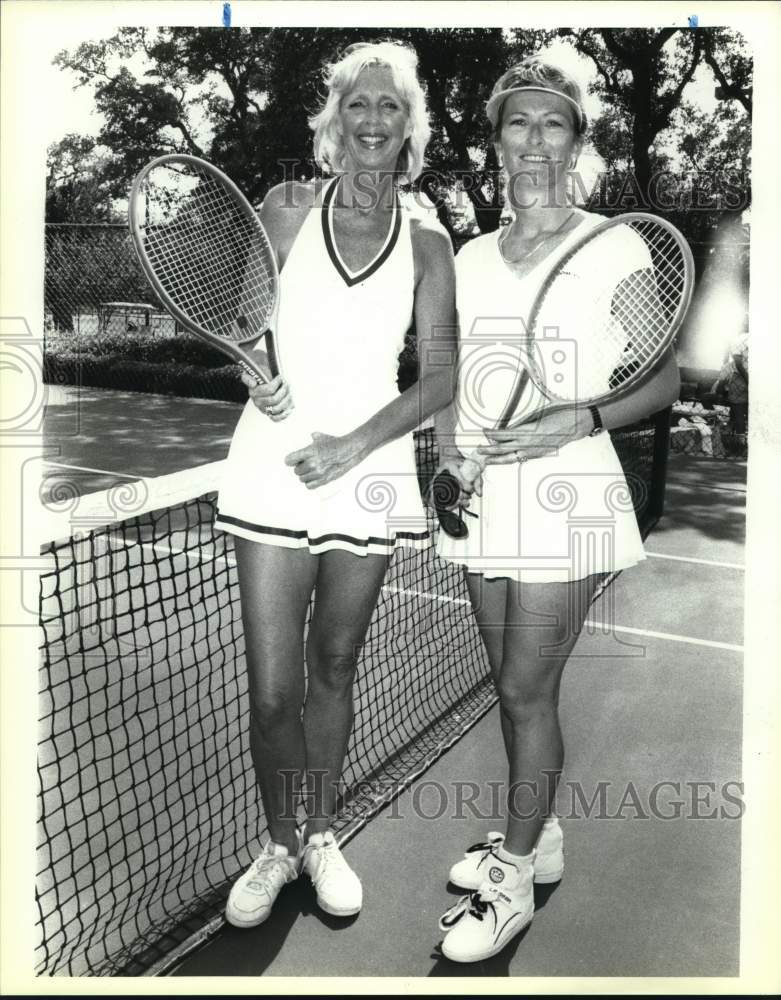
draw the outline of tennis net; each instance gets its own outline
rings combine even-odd
[[[244,718],[246,697],[243,638],[232,538],[213,529],[219,463],[186,473],[126,484],[80,498],[51,497],[53,542],[43,547],[52,565],[41,577],[40,725],[38,766],[37,973],[47,975],[139,975],[165,972],[191,943],[218,926],[231,881],[246,867],[265,829],[254,779]],[[399,549],[393,558],[362,653],[355,690],[355,723],[344,774],[345,791],[336,832],[343,842],[404,789],[482,716],[496,700],[460,573],[428,552]],[[644,534],[661,512],[667,422],[662,414],[654,423],[615,434]],[[435,444],[431,430],[417,433],[419,479],[425,486],[435,467]]]

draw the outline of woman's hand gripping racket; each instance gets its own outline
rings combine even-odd
[[[511,429],[555,410],[596,405],[624,395],[649,376],[672,343],[687,312],[693,287],[693,257],[686,241],[676,227],[650,214],[629,213],[595,226],[558,259],[539,290],[529,312],[526,341],[519,352],[519,366],[509,398],[494,429]],[[431,495],[443,529],[454,538],[465,537],[469,532],[462,519],[453,513],[462,494],[460,482],[446,470],[434,478]],[[488,457],[475,450],[466,457],[459,472],[465,483],[474,484],[486,466]]]
[[[257,384],[268,383],[279,374],[278,357],[270,327],[277,304],[279,281],[275,253],[254,208],[234,183],[216,167],[194,156],[174,154],[152,160],[135,178],[129,200],[130,231],[143,271],[167,311],[188,331],[225,353]],[[310,434],[293,412],[283,420],[289,439],[291,452],[307,444]],[[334,493],[340,486],[337,478],[318,488],[324,498]],[[264,336],[267,361],[254,348]]]

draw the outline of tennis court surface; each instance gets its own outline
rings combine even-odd
[[[356,722],[345,774],[347,793],[338,825],[348,858],[365,882],[364,910],[349,922],[318,912],[310,884],[304,879],[284,890],[268,923],[248,932],[224,927],[220,915],[231,880],[249,863],[263,830],[244,731],[243,644],[231,541],[210,528],[219,466],[238,412],[236,406],[84,390],[76,405],[67,393],[49,410],[48,439],[55,450],[52,487],[80,466],[83,479],[52,519],[51,570],[41,579],[45,644],[41,670],[40,815],[37,971],[41,974],[431,976],[497,975],[730,976],[738,972],[740,853],[739,809],[745,465],[673,455],[668,465],[665,514],[659,521],[659,427],[634,428],[616,443],[638,487],[633,494],[647,537],[648,561],[615,580],[597,600],[564,679],[561,705],[568,757],[559,803],[568,863],[564,881],[537,897],[538,912],[529,930],[494,960],[474,966],[453,966],[436,953],[438,916],[455,898],[445,882],[449,865],[499,823],[490,783],[505,779],[497,718],[482,651],[459,577],[429,554],[401,553],[392,565],[370,630],[356,688]],[[195,461],[185,430],[200,418],[213,427]],[[419,470],[423,481],[435,462],[431,433],[418,433]],[[155,424],[155,451],[148,431],[133,430],[133,406]],[[199,469],[159,476],[189,463]]]

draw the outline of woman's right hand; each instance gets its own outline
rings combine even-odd
[[[459,494],[457,498],[443,495],[438,498],[443,505],[453,509],[457,507],[468,507],[473,493],[481,494],[481,482],[474,482],[465,477],[463,468],[464,462],[463,456],[451,456],[443,459],[436,471],[436,476],[442,473],[448,473],[459,486]],[[436,505],[432,495],[432,504]]]
[[[241,374],[242,381],[248,389],[250,398],[256,407],[265,415],[275,422],[283,421],[293,411],[293,402],[289,387],[280,374],[268,382],[259,384],[246,373]]]

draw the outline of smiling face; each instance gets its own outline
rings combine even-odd
[[[344,148],[344,165],[347,170],[395,171],[400,151],[409,133],[409,117],[403,100],[396,88],[389,67],[376,65],[367,67],[360,72],[354,84],[344,95],[340,105],[338,125]]]
[[[566,176],[580,152],[581,142],[576,129],[573,112],[567,101],[556,93],[530,90],[511,93],[502,106],[500,128],[496,146],[510,179],[508,195],[512,203],[530,207],[529,196],[535,193],[538,198],[544,193],[554,196],[563,196],[566,189]]]

